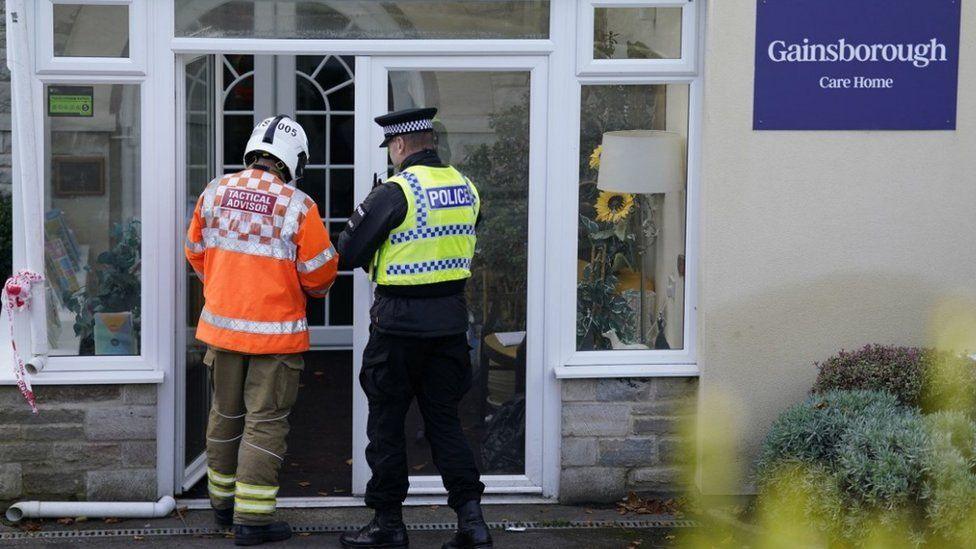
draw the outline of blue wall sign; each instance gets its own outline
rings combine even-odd
[[[757,0],[757,20],[754,107],[754,130],[955,130],[956,120],[961,0]]]

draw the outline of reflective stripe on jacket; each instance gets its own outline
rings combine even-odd
[[[204,284],[205,305],[200,317],[196,334],[197,339],[221,349],[254,354],[278,354],[303,352],[309,348],[308,324],[305,316],[306,296],[325,297],[336,277],[338,259],[315,203],[303,192],[284,183],[270,172],[260,169],[248,169],[213,180],[199,198],[187,233],[185,253],[194,270]]]
[[[409,207],[402,224],[392,231],[376,253],[371,272],[374,281],[381,285],[422,285],[466,279],[471,276],[470,267],[476,244],[475,228],[481,201],[476,188],[465,176],[452,167],[436,167],[415,165],[389,179],[401,186]]]

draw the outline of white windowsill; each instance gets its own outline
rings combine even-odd
[[[556,379],[587,379],[641,377],[645,378],[658,377],[698,377],[700,373],[697,364],[657,364],[653,365],[596,365],[574,366],[558,366],[553,369]]]
[[[131,371],[65,371],[43,372],[30,377],[30,381],[33,386],[50,385],[88,385],[111,384],[161,384],[164,379],[164,373],[156,370],[133,370]],[[9,385],[16,385],[16,381],[5,376],[0,381],[0,386]]]

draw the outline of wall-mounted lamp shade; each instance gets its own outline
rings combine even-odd
[[[609,131],[603,135],[597,186],[600,190],[638,194],[670,193],[684,188],[685,179],[684,162],[684,139],[680,134],[672,132],[648,130]]]

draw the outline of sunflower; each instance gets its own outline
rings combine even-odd
[[[632,194],[601,191],[595,206],[598,221],[615,223],[627,217],[634,205],[634,198]]]
[[[592,152],[589,158],[589,166],[591,169],[595,169],[599,168],[602,151],[602,145],[598,145]]]

